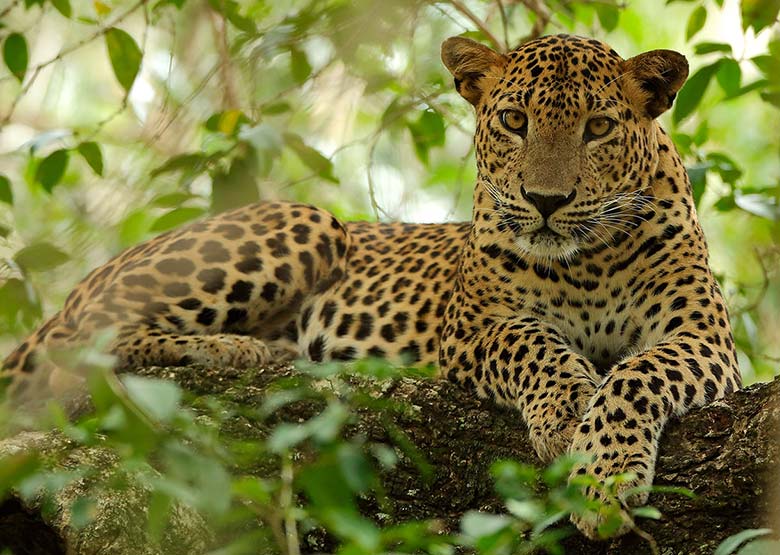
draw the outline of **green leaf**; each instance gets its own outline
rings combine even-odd
[[[13,204],[13,193],[11,183],[9,179],[4,175],[0,173],[0,201],[11,205]]]
[[[248,149],[247,155],[243,157],[238,157],[233,160],[228,171],[218,171],[212,173],[211,207],[213,213],[219,213],[229,209],[257,202],[260,198],[256,177],[257,171],[257,158],[252,149]]]
[[[28,66],[29,56],[28,49],[25,37],[19,33],[14,32],[8,35],[5,40],[3,46],[3,59],[10,72],[18,79],[20,83],[23,81]]]
[[[461,519],[461,530],[463,534],[471,538],[478,538],[495,534],[503,530],[511,525],[511,520],[508,516],[488,513],[473,510],[465,513]]]
[[[693,112],[698,105],[707,88],[711,79],[718,69],[721,59],[714,63],[700,68],[685,84],[678,94],[673,113],[673,120],[676,124],[680,122]]]
[[[181,207],[170,211],[156,219],[150,227],[150,231],[157,232],[167,231],[185,223],[200,217],[206,213],[206,209],[195,207]]]
[[[706,175],[711,166],[710,164],[703,164],[687,168],[687,172],[691,183],[695,205],[698,206],[706,187]]]
[[[759,94],[762,100],[773,105],[774,106],[780,108],[780,90],[772,90],[768,91],[764,91]]]
[[[68,150],[60,149],[53,152],[41,161],[36,170],[35,177],[35,181],[39,182],[47,192],[51,192],[54,187],[60,182],[66,170],[69,158]]]
[[[280,156],[283,146],[283,139],[278,130],[274,127],[266,123],[262,123],[253,127],[245,126],[241,128],[238,134],[239,138],[251,144],[256,150],[258,158],[258,176],[267,176],[270,172],[274,162]]]
[[[723,58],[720,62],[718,70],[716,74],[716,78],[721,88],[727,96],[732,96],[739,91],[741,83],[741,71],[739,63],[735,60],[731,58]]]
[[[77,150],[95,173],[100,176],[103,176],[103,168],[104,170],[102,154],[99,146],[96,142],[91,141],[87,142],[83,142],[77,146]]]
[[[206,169],[206,163],[208,158],[202,154],[198,153],[188,153],[174,156],[158,167],[152,170],[150,174],[151,177],[156,177],[162,174],[182,170],[186,170],[192,173],[200,173]]]
[[[717,211],[726,212],[733,210],[736,206],[736,201],[734,195],[730,194],[718,200],[714,205]]]
[[[52,5],[66,18],[70,18],[72,13],[71,6],[69,0],[51,0]]]
[[[422,113],[417,121],[407,124],[412,134],[415,150],[420,160],[427,165],[428,162],[428,153],[431,147],[444,145],[445,139],[445,126],[443,118],[440,113],[432,110],[427,110]]]
[[[170,422],[178,412],[182,396],[182,392],[179,386],[169,380],[153,379],[125,373],[121,378],[131,400],[148,414],[158,421],[163,422]]]
[[[299,135],[291,133],[285,133],[283,136],[287,146],[293,150],[303,163],[321,177],[331,182],[338,183],[338,179],[332,175],[333,166],[332,162],[317,150],[307,145]]]
[[[180,207],[185,202],[196,197],[190,193],[180,192],[172,192],[174,193],[163,194],[156,197],[150,201],[150,204],[162,208],[173,208]]]
[[[773,221],[780,221],[780,207],[775,198],[767,195],[759,194],[739,194],[735,196],[735,203],[743,210],[760,217]]]
[[[114,73],[121,86],[122,86],[128,94],[139,71],[142,58],[142,53],[135,41],[129,34],[120,29],[112,27],[108,29],[105,35],[106,44],[109,56]]]
[[[763,29],[773,24],[777,19],[780,12],[780,0],[741,0],[741,8],[743,29],[746,30],[751,26],[757,34]]]
[[[97,512],[97,507],[95,501],[88,497],[78,497],[71,503],[70,510],[69,525],[78,530],[82,529],[93,521]]]
[[[699,5],[690,15],[687,23],[686,32],[686,40],[690,40],[694,36],[704,27],[707,17],[707,13],[706,9],[703,5]]]
[[[759,539],[761,540],[752,541],[741,549],[738,555],[777,555],[780,551],[780,541],[764,539]]]
[[[290,52],[291,56],[290,63],[290,67],[293,78],[297,83],[303,83],[311,74],[312,68],[308,61],[306,54],[302,51],[294,48]]]
[[[606,4],[596,4],[595,7],[599,21],[603,29],[607,31],[612,31],[618,26],[620,15],[620,11],[617,6]]]
[[[288,112],[291,108],[290,103],[283,101],[278,101],[263,106],[261,110],[264,115],[274,115],[283,113]]]
[[[760,55],[750,59],[750,61],[758,67],[767,78],[776,80],[774,82],[780,82],[780,59],[772,55]]]
[[[11,233],[12,229],[4,225],[0,224],[0,238],[7,238],[10,233]]]
[[[720,544],[713,555],[729,555],[735,552],[738,547],[744,543],[758,537],[771,534],[773,530],[766,528],[760,529],[747,529],[729,537]]]
[[[5,498],[5,494],[10,490],[17,487],[19,483],[40,469],[41,464],[40,455],[31,449],[12,453],[0,458],[0,498]]]
[[[732,54],[732,49],[729,44],[712,42],[703,42],[694,46],[694,53],[697,55],[702,55],[717,52],[722,52],[728,54]]]
[[[632,508],[631,513],[634,517],[647,518],[651,519],[658,520],[662,518],[662,514],[657,508],[650,506],[645,506],[641,507]]]
[[[71,258],[65,253],[56,247],[46,242],[40,242],[23,248],[16,253],[13,260],[22,268],[25,273],[34,272],[47,271],[55,268],[68,261]]]

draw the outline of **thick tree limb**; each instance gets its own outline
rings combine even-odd
[[[770,489],[777,488],[780,465],[780,378],[770,383],[758,384],[670,423],[663,437],[655,484],[688,487],[698,495],[694,500],[678,495],[652,495],[650,502],[665,515],[660,522],[643,521],[643,529],[655,539],[661,554],[710,554],[723,539],[744,529],[769,525]],[[438,519],[445,529],[456,530],[459,517],[467,510],[478,509],[498,512],[502,509],[486,471],[492,462],[505,457],[536,464],[519,414],[476,398],[445,381],[422,381],[404,378],[378,387],[381,397],[406,404],[404,410],[384,411],[362,410],[355,430],[367,435],[371,441],[391,442],[392,429],[403,429],[434,469],[429,479],[422,479],[418,465],[402,458],[396,470],[386,478],[387,502],[382,506],[383,522],[416,519]],[[21,537],[23,527],[37,522],[35,541],[43,541],[45,528],[51,545],[59,544],[60,553],[137,553],[152,554],[197,553],[210,541],[199,515],[182,508],[165,536],[165,547],[152,547],[133,514],[143,514],[147,500],[139,484],[129,493],[99,505],[96,521],[76,532],[68,526],[67,510],[75,492],[56,500],[57,511],[41,518],[39,505],[10,500],[0,510],[0,541]],[[210,371],[194,368],[154,368],[143,370],[140,374],[174,379],[197,396],[214,395],[229,405],[260,406],[271,382],[295,372],[289,365],[246,373],[233,370]],[[647,541],[633,534],[610,542],[592,543],[577,535],[567,543],[567,555],[651,554]],[[55,435],[25,434],[0,442],[0,454],[45,444],[47,449],[65,452],[73,448]],[[225,425],[225,433],[241,433],[245,437],[263,437],[274,423],[267,421],[251,422],[239,417]],[[99,450],[78,448],[62,459],[73,462],[90,456],[90,464],[111,467],[112,458]],[[300,401],[283,409],[278,417],[292,420],[310,417],[320,406]],[[325,552],[334,548],[328,537],[314,535],[306,538],[305,552]],[[368,516],[377,517],[380,510],[369,501],[363,508]],[[33,547],[33,539],[29,551],[14,550],[15,554],[56,552]],[[91,485],[82,483],[80,493],[89,492]]]

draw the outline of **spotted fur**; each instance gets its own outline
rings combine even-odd
[[[686,59],[673,51],[652,51],[625,61],[603,42],[558,34],[533,41],[504,56],[462,37],[447,40],[441,53],[461,95],[475,106],[478,174],[471,223],[426,225],[341,222],[323,210],[300,204],[253,204],[163,235],[127,251],[91,273],[70,295],[64,308],[6,358],[3,369],[17,398],[58,383],[58,369],[37,370],[44,351],[89,341],[100,330],[111,329],[116,335],[111,347],[121,366],[199,364],[242,367],[259,365],[284,352],[316,361],[376,356],[413,363],[439,363],[442,373],[452,380],[520,410],[538,455],[546,460],[570,450],[591,454],[592,462],[577,469],[603,479],[615,473],[634,472],[637,478],[621,488],[652,484],[658,439],[668,418],[722,396],[741,385],[725,304],[708,264],[707,246],[697,220],[687,175],[673,144],[654,119],[670,106],[687,75]],[[576,521],[583,533],[597,537],[598,516]],[[646,493],[630,501],[644,503]]]

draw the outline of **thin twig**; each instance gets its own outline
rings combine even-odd
[[[284,458],[282,463],[281,476],[280,507],[284,515],[285,543],[286,555],[300,555],[300,548],[297,531],[297,524],[294,513],[295,508],[293,504],[293,490],[292,486],[294,478],[292,455],[288,453]]]
[[[0,12],[0,19],[4,18],[7,14],[11,11],[19,4],[21,0],[15,0],[12,2],[1,11]]]
[[[458,11],[474,23],[474,24],[486,37],[496,50],[500,53],[504,53],[507,49],[506,45],[489,30],[485,22],[478,17],[466,6],[459,0],[450,0],[450,4]]]
[[[39,75],[41,71],[50,65],[62,60],[66,56],[79,49],[106,33],[110,29],[133,13],[139,8],[146,4],[147,0],[139,0],[139,1],[117,17],[110,23],[102,27],[91,35],[62,50],[55,56],[48,60],[37,65],[32,68],[32,72],[19,92],[12,103],[7,114],[0,121],[0,128],[3,128],[10,120],[20,100],[29,90]],[[11,77],[0,78],[1,82]]]

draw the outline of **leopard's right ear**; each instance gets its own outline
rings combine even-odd
[[[507,58],[485,46],[465,37],[451,37],[444,41],[441,48],[441,57],[443,62],[455,79],[456,90],[467,100],[472,104],[476,106],[484,93],[503,75],[503,71],[507,62]]]

